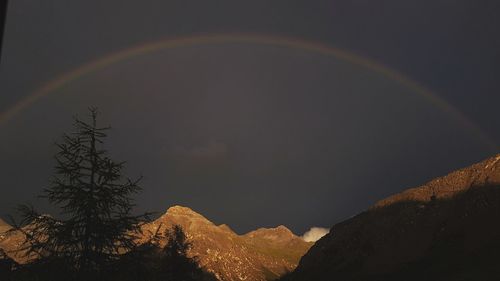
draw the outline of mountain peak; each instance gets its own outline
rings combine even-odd
[[[190,208],[178,205],[175,205],[169,208],[168,208],[166,212],[159,218],[152,223],[155,225],[164,224],[164,226],[168,226],[174,224],[182,225],[181,226],[186,229],[192,227],[196,227],[204,225],[212,225],[214,224],[202,215],[191,209]]]
[[[169,208],[168,208],[164,215],[162,215],[162,219],[163,218],[167,216],[169,217],[180,218],[186,218],[192,220],[198,220],[205,221],[209,222],[209,220],[199,213],[195,211],[190,208],[178,205],[175,205]]]
[[[281,235],[291,236],[295,237],[295,236],[291,230],[285,226],[283,225],[279,225],[279,226],[272,228],[262,228],[258,230],[261,230],[263,232],[280,234]]]
[[[175,205],[167,209],[166,214],[175,215],[188,215],[201,216],[200,214],[187,207],[181,206],[179,205]]]
[[[188,255],[199,258],[200,265],[207,270],[214,273],[220,281],[239,280],[266,281],[270,275],[276,278],[294,269],[297,265],[301,256],[313,245],[294,235],[287,227],[282,225],[272,228],[262,228],[243,235],[238,235],[226,224],[214,224],[202,215],[187,207],[176,205],[171,207],[158,219],[142,226],[144,236],[140,239],[147,242],[154,233],[161,233],[175,225],[180,225],[193,246]],[[159,242],[161,246],[168,241],[164,240]]]
[[[256,231],[271,232],[285,233],[287,234],[294,235],[292,231],[290,229],[283,225],[279,225],[279,226],[272,228],[261,228]]]
[[[275,228],[274,229],[274,230],[283,232],[287,232],[293,234],[291,230],[285,226],[284,225],[280,225]]]
[[[260,228],[254,231],[252,231],[244,235],[250,238],[259,238],[274,241],[288,241],[297,237],[293,232],[283,225],[279,225],[279,226],[272,228]]]
[[[420,186],[408,189],[402,192],[393,195],[379,201],[371,208],[378,208],[387,206],[395,203],[407,201],[415,201],[428,202],[435,199],[443,199],[450,198],[469,189],[479,186],[491,186],[500,184],[500,153],[483,161],[461,169],[451,172],[447,175],[436,178]]]

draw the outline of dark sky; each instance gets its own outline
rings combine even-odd
[[[0,197],[0,217],[12,212],[17,203],[32,202],[41,210],[51,211],[44,202],[34,198],[47,183],[52,171],[54,145],[63,132],[70,131],[72,115],[86,116],[86,107],[96,105],[102,110],[101,121],[113,127],[107,146],[116,160],[128,160],[127,173],[131,176],[144,175],[143,192],[138,198],[139,208],[162,212],[172,204],[187,205],[218,223],[226,223],[240,233],[262,226],[287,225],[298,234],[313,226],[329,226],[363,210],[381,198],[493,155],[499,149],[491,147],[463,122],[414,89],[377,71],[338,57],[298,48],[289,48],[261,42],[212,42],[150,52],[109,65],[78,78],[37,101],[0,126],[0,168],[2,179],[2,193]],[[462,113],[496,144],[500,143],[500,119],[497,114],[500,101],[500,39],[498,35],[500,6],[498,1],[433,0],[429,1],[288,1],[50,1],[16,0],[9,3],[0,68],[0,112],[4,112],[48,82],[80,66],[112,53],[149,42],[188,36],[223,34],[257,34],[279,38],[285,37],[320,43],[345,50],[388,67],[432,90],[441,99]]]

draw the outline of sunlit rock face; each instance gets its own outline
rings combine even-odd
[[[6,223],[6,222],[1,219],[0,220],[0,235],[4,232],[8,230],[9,228],[10,230],[10,225]]]
[[[175,206],[168,209],[166,213],[154,221],[142,226],[143,233],[140,242],[148,241],[155,233],[161,233],[175,225],[181,225],[193,247],[188,254],[192,257],[196,257],[203,268],[212,273],[221,281],[245,280],[256,281],[273,280],[294,269],[297,265],[300,258],[305,254],[312,244],[295,235],[285,226],[279,226],[275,228],[262,228],[243,235],[237,235],[227,224],[216,225],[203,216],[186,207]],[[18,232],[0,234],[0,249],[4,250],[7,255],[19,263],[25,263],[28,259],[20,252],[15,252],[21,245],[24,236]],[[10,226],[0,220],[0,229],[8,230]],[[167,241],[160,241],[161,246]]]
[[[279,226],[275,228],[261,228],[243,235],[239,235],[232,231],[230,227],[224,224],[216,225],[201,215],[186,207],[175,206],[168,209],[166,213],[153,222],[143,225],[143,235],[140,241],[146,241],[153,235],[164,231],[174,225],[181,225],[193,247],[189,253],[190,257],[197,257],[201,266],[206,270],[213,273],[219,280],[224,281],[243,280],[260,281],[276,279],[286,273],[294,270],[300,259],[312,245],[294,234],[284,226]],[[27,259],[22,254],[14,251],[20,247],[24,236],[18,232],[0,234],[0,249],[4,250],[5,254],[19,263],[25,263]],[[0,220],[0,230],[8,230],[11,226]],[[167,241],[159,241],[164,245]]]
[[[182,226],[189,240],[194,245],[188,255],[198,257],[199,262],[202,267],[213,274],[220,280],[226,281],[239,280],[273,280],[294,269],[297,265],[299,260],[312,244],[305,241],[295,235],[287,228],[283,226],[268,229],[262,228],[243,235],[239,235],[232,231],[230,227],[224,224],[216,225],[201,215],[186,207],[175,206],[168,209],[166,213],[156,220],[144,226],[144,241],[157,231],[161,232],[175,224]]]
[[[4,221],[0,219],[0,249],[3,255],[7,256],[12,259],[19,263],[23,263],[27,261],[27,258],[25,258],[23,253],[17,251],[20,247],[25,237],[19,232],[8,232],[12,227]]]
[[[283,279],[287,281],[326,280],[385,280],[497,280],[500,275],[498,264],[500,257],[500,180],[500,154],[484,161],[433,180],[423,185],[389,197],[378,202],[368,210],[333,227],[331,232],[316,242],[302,259],[294,272]]]

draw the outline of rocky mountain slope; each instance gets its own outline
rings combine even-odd
[[[10,225],[6,223],[6,222],[1,219],[0,220],[0,234],[8,230],[9,228],[10,230]]]
[[[255,281],[275,279],[287,272],[292,271],[296,266],[301,256],[309,249],[312,244],[304,241],[299,237],[295,236],[290,230],[283,226],[267,229],[262,228],[240,236],[234,232],[226,225],[216,225],[201,215],[186,207],[175,206],[168,209],[166,213],[153,222],[143,226],[144,240],[146,240],[159,230],[161,232],[175,224],[182,226],[189,240],[193,243],[193,248],[188,255],[198,257],[199,262],[202,267],[213,274],[220,280],[226,281],[233,280],[248,280]]]
[[[368,280],[372,281],[381,280],[500,280],[500,270],[498,263],[500,256],[500,154],[482,162],[433,180],[422,186],[410,189],[380,201],[367,211],[334,226],[329,234],[319,240],[301,260],[297,269],[282,280]]]
[[[189,253],[191,257],[196,256],[201,266],[207,271],[213,273],[220,281],[232,281],[243,280],[256,281],[273,280],[294,269],[297,265],[300,258],[314,243],[306,242],[283,226],[268,229],[262,228],[240,236],[234,232],[226,225],[216,225],[201,215],[186,207],[175,206],[168,209],[166,213],[153,222],[146,224],[142,227],[143,235],[141,242],[148,241],[158,230],[160,234],[174,225],[181,225],[189,240],[194,245]],[[0,234],[0,249],[17,262],[26,263],[26,257],[16,251],[20,246],[24,236],[19,232]],[[10,226],[0,220],[0,230],[8,230]],[[167,241],[160,241],[161,245]]]
[[[0,259],[11,258],[11,257],[15,259],[16,254],[12,252],[19,246],[22,241],[22,236],[18,234],[8,233],[6,232],[12,227],[0,218]],[[24,261],[20,256],[17,260]]]

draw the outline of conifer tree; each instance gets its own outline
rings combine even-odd
[[[166,229],[164,234],[167,242],[162,251],[162,256],[160,259],[160,278],[157,280],[166,281],[172,281],[181,280],[186,281],[209,280],[216,280],[212,274],[205,272],[199,267],[197,257],[188,257],[188,251],[193,247],[192,243],[188,241],[186,234],[180,225],[173,225],[171,229]]]
[[[51,216],[41,215],[27,205],[20,208],[23,218],[22,229],[26,237],[23,249],[27,256],[34,256],[41,260],[51,261],[58,260],[72,267],[80,279],[99,279],[100,272],[123,253],[128,251],[136,246],[137,236],[140,232],[140,223],[148,219],[149,213],[134,216],[131,211],[134,206],[132,196],[140,191],[139,183],[140,179],[132,180],[121,175],[125,162],[114,162],[103,147],[107,132],[110,128],[97,126],[97,108],[90,108],[91,121],[88,123],[75,117],[74,132],[64,135],[61,143],[57,143],[58,152],[55,157],[56,162],[55,173],[49,186],[45,188],[41,197],[60,208],[60,219],[56,219]]]

